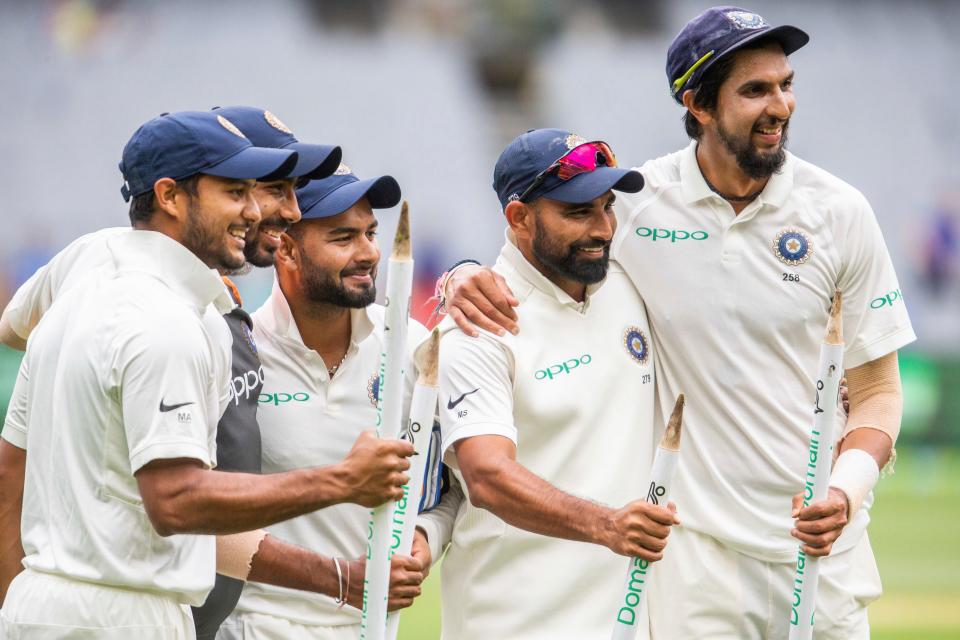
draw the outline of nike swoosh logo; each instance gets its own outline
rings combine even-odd
[[[479,387],[473,390],[465,393],[460,396],[455,400],[452,398],[448,401],[447,406],[448,410],[454,409],[457,405],[463,401],[466,396],[479,391]]]
[[[164,404],[163,400],[161,399],[159,407],[159,412],[168,412],[187,405],[194,404],[194,402],[186,402],[177,404],[169,405]]]

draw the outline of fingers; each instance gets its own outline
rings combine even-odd
[[[491,271],[496,284],[505,298],[510,307],[515,307],[519,305],[519,301],[515,298],[504,277],[497,273]],[[516,320],[516,313],[511,309],[503,311],[508,315]]]
[[[476,306],[473,301],[462,298],[457,307],[463,314],[468,322],[473,326],[484,330],[499,336],[503,336],[505,332],[504,328],[494,320],[490,318],[488,314]],[[488,308],[492,311],[492,306]]]
[[[478,337],[479,333],[472,322],[471,322],[459,308],[455,307],[448,307],[448,314],[462,331],[467,335],[474,338]]]
[[[666,507],[651,504],[645,501],[636,501],[627,505],[627,509],[631,512],[650,519],[654,522],[669,527],[670,525],[679,524],[679,521],[675,514],[675,505],[673,510]]]
[[[410,606],[415,598],[421,594],[421,584],[426,576],[421,570],[422,562],[416,558],[397,554],[391,560],[390,585],[388,599],[388,607],[390,611]]]
[[[803,491],[793,496],[792,500],[791,517],[796,518],[798,517],[803,501]]]
[[[801,508],[795,517],[801,521],[814,520],[830,517],[840,513],[846,514],[846,506],[843,502],[838,500],[830,499],[814,503],[806,507]]]

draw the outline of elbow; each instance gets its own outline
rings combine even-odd
[[[470,503],[475,507],[496,513],[502,495],[501,486],[502,473],[501,464],[495,464],[478,468],[472,471],[467,479]]]
[[[162,537],[168,537],[177,534],[192,532],[192,527],[182,511],[178,509],[168,500],[152,505],[152,507],[147,507],[146,511],[151,524],[158,535]]]

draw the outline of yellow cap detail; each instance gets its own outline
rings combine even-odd
[[[698,68],[715,53],[715,50],[711,50],[695,62],[681,77],[674,81],[672,88],[672,94],[675,94],[689,79]]]

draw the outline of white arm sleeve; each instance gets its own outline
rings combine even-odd
[[[417,527],[423,530],[427,537],[431,553],[431,557],[434,564],[438,561],[450,542],[457,515],[465,497],[461,486],[453,474],[449,474],[451,483],[447,492],[443,494],[439,503],[432,510],[420,513],[417,520]]]

